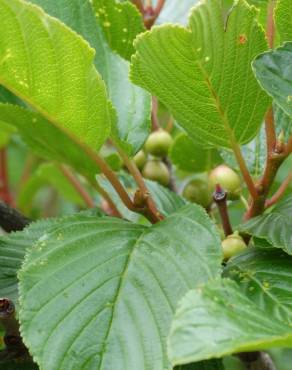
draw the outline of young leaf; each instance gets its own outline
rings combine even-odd
[[[272,317],[289,325],[292,325],[292,308],[291,295],[292,273],[292,257],[279,250],[267,251],[255,248],[250,248],[245,252],[229,261],[224,271],[224,275],[229,277],[236,281],[239,285],[241,292],[251,299],[258,307],[264,310],[269,317]]]
[[[275,14],[276,28],[279,34],[280,34],[280,38],[281,42],[287,41],[291,41],[292,39],[292,4],[291,0],[278,0],[276,5]]]
[[[270,315],[242,293],[236,283],[228,279],[209,281],[205,286],[191,291],[184,297],[176,313],[169,339],[169,354],[172,364],[185,364],[211,358],[219,358],[233,353],[262,350],[279,346],[292,347],[292,339],[291,326]]]
[[[142,16],[134,4],[128,1],[123,2],[121,3],[116,0],[93,0],[92,4],[95,10],[97,18],[99,19],[99,23],[103,30],[110,47],[125,59],[130,60],[131,56],[134,52],[133,41],[137,35],[145,30]]]
[[[213,0],[206,0],[195,7],[190,17],[188,28],[170,25],[155,28],[150,32],[143,34],[136,39],[135,46],[137,51],[132,60],[131,77],[133,82],[148,90],[159,98],[169,109],[173,115],[190,136],[196,141],[200,140],[205,146],[214,146],[234,147],[235,141],[241,144],[249,142],[256,134],[268,106],[269,100],[259,86],[253,75],[250,65],[255,56],[267,48],[264,32],[257,22],[255,16],[255,9],[251,7],[243,0],[239,0],[232,9],[225,26],[223,19],[223,13],[221,1]]]
[[[221,259],[220,240],[217,235],[214,226],[201,208],[189,205],[152,227],[147,227],[108,217],[101,219],[88,219],[70,226],[60,224],[62,230],[48,234],[42,238],[28,254],[20,274],[21,308],[20,312],[21,330],[25,342],[37,363],[43,370],[66,369],[72,365],[72,359],[76,369],[91,370],[95,369],[136,370],[171,369],[165,350],[165,340],[170,326],[170,322],[178,300],[189,288],[219,276]]]
[[[83,36],[96,51],[95,60],[95,66],[105,81],[109,95],[117,112],[117,122],[114,122],[111,134],[117,142],[118,140],[130,154],[134,154],[140,149],[147,137],[150,131],[150,126],[151,104],[150,96],[147,92],[132,84],[129,79],[129,63],[124,60],[111,51],[99,24],[98,23],[89,0],[31,0],[29,1],[40,6],[49,14],[59,19],[79,34]]]
[[[201,172],[208,171],[217,165],[222,162],[222,160],[217,150],[213,149],[205,149],[201,147],[196,143],[187,135],[182,133],[176,137],[170,151],[169,155],[172,162],[175,165],[180,169],[184,171],[191,172]]]
[[[111,123],[114,119],[113,110],[108,100],[104,83],[94,67],[94,50],[79,36],[66,27],[56,19],[49,16],[39,8],[21,0],[0,0],[0,32],[2,36],[0,43],[0,84],[25,101],[46,118],[52,124],[63,128],[72,133],[94,149],[99,149],[109,135]]]
[[[263,246],[283,249],[287,254],[292,254],[292,235],[291,231],[292,227],[292,195],[289,195],[278,203],[272,210],[268,210],[264,215],[256,217],[241,225],[239,229],[243,232],[250,234],[256,240],[264,239],[267,243]]]
[[[292,63],[292,42],[287,42],[282,46],[274,50],[271,50],[258,56],[253,63],[254,72],[263,89],[272,97],[277,105],[287,114],[291,117],[292,115],[292,95],[291,91],[292,87],[292,82],[290,77],[291,73],[290,74]]]

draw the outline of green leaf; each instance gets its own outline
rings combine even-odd
[[[263,30],[257,22],[255,9],[251,7],[243,0],[238,1],[229,15],[226,26],[223,21],[223,11],[220,0],[206,0],[195,7],[190,17],[188,28],[170,25],[153,28],[152,31],[138,36],[135,42],[136,52],[132,59],[131,78],[133,82],[146,89],[161,100],[192,139],[207,146],[212,146],[234,147],[235,141],[241,144],[249,142],[256,134],[260,126],[269,103],[269,99],[261,89],[253,75],[250,65],[255,56],[266,50],[267,46]]]
[[[133,42],[137,35],[145,30],[142,16],[134,4],[128,1],[120,3],[115,0],[93,0],[93,6],[96,12],[96,15],[99,20],[99,23],[102,28],[110,47],[125,59],[130,60],[131,56],[134,52]]]
[[[54,125],[59,126],[76,136],[94,149],[99,149],[109,135],[111,123],[114,119],[114,112],[108,100],[104,83],[94,67],[94,50],[78,35],[66,27],[56,19],[49,16],[36,6],[19,0],[0,0],[0,33],[6,36],[1,38],[0,47],[0,84],[24,100]]]
[[[179,134],[175,139],[171,148],[169,155],[172,162],[175,165],[180,169],[184,171],[191,172],[201,172],[208,171],[214,167],[218,164],[222,162],[222,160],[217,150],[213,149],[206,150],[195,143],[188,135],[184,134]]]
[[[25,342],[36,361],[43,370],[64,369],[71,368],[89,370],[94,369],[136,370],[171,369],[165,350],[165,341],[177,302],[189,288],[219,276],[221,259],[220,240],[213,225],[205,212],[201,208],[191,205],[183,208],[163,221],[151,227],[137,225],[115,218],[90,219],[77,222],[70,226],[63,226],[61,231],[44,235],[27,256],[19,276],[20,282],[21,308],[20,312],[21,332]]]
[[[50,124],[50,122],[37,113],[30,111],[18,106],[0,104],[0,123],[3,122],[15,126],[18,130],[23,139],[32,150],[39,156],[48,160],[54,160],[58,162],[65,163],[69,165],[81,174],[94,180],[95,174],[100,172],[99,168],[95,162],[84,152],[84,150],[73,141],[70,136],[63,132],[61,128]]]
[[[79,34],[83,36],[96,51],[95,60],[95,66],[105,81],[109,95],[117,112],[117,122],[113,122],[112,135],[116,141],[120,140],[124,148],[131,154],[135,154],[141,147],[149,134],[151,125],[150,119],[151,111],[151,101],[150,96],[147,92],[132,84],[129,79],[129,63],[111,51],[95,16],[93,8],[88,0],[29,0],[40,6],[49,14],[59,19]]]
[[[249,143],[242,146],[241,150],[249,171],[254,177],[258,177],[262,175],[265,167],[266,161],[266,152],[267,154],[266,141],[265,128],[266,127],[262,126],[256,137]],[[231,150],[225,149],[221,149],[220,153],[226,163],[231,167],[235,169],[240,172],[239,166],[234,154]],[[279,127],[285,124],[284,122],[280,123],[280,118],[282,121],[282,117],[278,117]]]
[[[292,195],[289,195],[279,202],[277,204],[272,210],[268,210],[264,215],[253,218],[246,223],[242,224],[239,228],[240,231],[252,235],[254,240],[263,240],[268,243],[260,243],[264,246],[269,248],[273,247],[283,249],[287,254],[292,254],[292,232],[291,234],[292,226]]]
[[[277,104],[273,104],[273,108],[275,124],[276,128],[277,135],[279,135],[282,130],[284,133],[285,140],[288,141],[288,140],[292,134],[292,116],[287,115]]]
[[[0,148],[2,148],[6,146],[9,142],[12,136],[16,131],[15,127],[12,126],[3,122],[1,122],[1,116],[0,118]]]
[[[169,340],[169,354],[172,364],[185,364],[206,359],[222,357],[234,353],[261,350],[280,346],[287,347],[292,346],[292,335],[290,326],[267,313],[242,293],[236,283],[228,279],[224,279],[210,282],[204,286],[188,292],[181,302],[174,319]]]
[[[292,83],[290,78],[292,65],[292,42],[287,42],[282,46],[274,50],[269,51],[258,56],[253,63],[254,72],[261,86],[274,100],[277,105],[287,114],[291,117],[292,115]]]
[[[234,280],[239,284],[241,292],[253,301],[257,306],[265,311],[267,316],[280,321],[289,325],[292,325],[292,308],[291,295],[292,273],[292,257],[279,250],[265,251],[255,248],[249,248],[246,252],[230,260],[225,268],[224,275],[228,276]]]
[[[0,102],[3,103],[7,103],[19,105],[24,105],[23,102],[14,95],[8,90],[4,88],[4,87],[0,85]]]
[[[13,300],[13,302],[18,303],[17,272],[20,268],[24,259],[25,253],[27,249],[32,247],[37,240],[43,235],[49,231],[58,230],[66,225],[73,225],[77,222],[81,222],[83,220],[85,212],[83,212],[78,215],[69,216],[61,218],[54,218],[33,222],[22,231],[8,234],[0,237],[0,296],[9,298]],[[97,210],[92,210],[92,215],[86,213],[86,221],[90,217],[95,218],[103,214]]]
[[[280,34],[280,38],[281,42],[287,41],[291,41],[292,39],[292,4],[291,0],[278,0],[276,4],[275,15],[275,20],[277,32]]]

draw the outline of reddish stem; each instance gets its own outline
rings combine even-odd
[[[274,43],[275,31],[274,12],[275,5],[275,1],[273,0],[271,0],[268,6],[267,22],[266,27],[266,33],[268,41],[269,47],[272,48],[273,48]]]
[[[7,165],[7,153],[6,148],[2,148],[0,151],[0,196],[1,200],[2,200],[9,205],[13,205],[13,200],[10,192]]]
[[[279,201],[284,194],[288,187],[292,181],[292,171],[283,182],[276,192],[270,199],[266,200],[265,204],[265,208],[267,208],[273,205]]]
[[[165,0],[158,0],[157,5],[155,9],[155,13],[156,17],[158,17],[164,6],[165,2]]]
[[[287,156],[291,154],[292,152],[292,136],[291,136],[288,141],[286,148],[286,152]]]
[[[86,205],[90,208],[94,208],[95,206],[94,202],[90,195],[89,194],[77,178],[70,170],[69,168],[63,165],[60,165],[59,167],[63,174],[71,184],[83,200]]]
[[[276,131],[275,127],[273,111],[272,107],[271,106],[267,113],[265,119],[265,129],[266,133],[267,147],[268,153],[272,154],[274,150],[276,145],[276,139],[277,141],[276,135]]]

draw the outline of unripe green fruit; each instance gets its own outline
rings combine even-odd
[[[144,151],[142,150],[140,150],[133,158],[134,161],[137,167],[141,170],[142,170],[147,161],[147,157]]]
[[[151,160],[146,163],[146,164],[143,169],[142,173],[144,177],[153,181],[155,181],[165,186],[169,185],[170,179],[170,174],[168,169],[166,165],[162,162],[158,160]]]
[[[193,203],[195,203],[199,204],[204,207],[207,208],[211,202],[212,199],[211,194],[208,188],[208,184],[204,181],[200,179],[194,179],[189,182],[184,188],[183,192],[183,196],[188,200]]]
[[[154,132],[150,134],[145,144],[145,150],[150,154],[154,156],[160,157],[164,157],[167,155],[170,148],[172,144],[173,140],[170,134],[166,131],[162,129],[159,130]]]
[[[220,165],[211,172],[209,176],[209,186],[211,191],[214,191],[217,184],[219,184],[223,189],[227,191],[228,200],[229,199],[233,200],[238,199],[241,193],[241,183],[240,178],[237,173],[227,166],[225,165]]]
[[[238,233],[238,232],[233,233],[235,234],[230,235],[225,239],[222,242],[222,244],[224,259],[227,260],[232,257],[236,255],[247,248],[247,246],[242,238]]]

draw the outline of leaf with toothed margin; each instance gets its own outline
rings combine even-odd
[[[20,282],[20,319],[22,336],[34,359],[43,370],[58,370],[73,369],[94,370],[98,369],[135,370],[172,369],[166,354],[166,338],[170,327],[170,323],[178,301],[187,290],[210,279],[220,276],[222,255],[219,236],[214,225],[201,207],[190,205],[184,207],[158,224],[148,227],[131,223],[115,218],[90,219],[77,222],[71,227],[59,223],[60,231],[47,234],[28,253],[19,276]]]
[[[266,315],[289,325],[292,326],[292,306],[291,297],[292,275],[292,257],[279,250],[264,250],[261,248],[248,248],[245,252],[231,259],[227,264],[224,270],[224,276],[233,279],[238,283],[240,291],[250,299],[260,308],[266,312]]]
[[[253,63],[253,67],[255,75],[263,89],[273,98],[275,103],[289,116],[292,117],[292,80],[291,76],[292,72],[292,42],[286,42],[284,45],[276,49],[263,53],[256,58]]]
[[[131,83],[129,79],[129,63],[111,51],[99,24],[95,16],[93,8],[89,0],[29,0],[33,3],[40,6],[49,14],[59,19],[79,34],[83,36],[96,51],[95,58],[95,64],[96,68],[104,80],[106,84],[109,96],[117,112],[117,122],[113,123],[111,135],[129,154],[134,154],[141,148],[149,134],[151,126],[151,102],[150,95],[146,91]]]
[[[265,243],[261,243],[263,248],[278,248],[282,249],[288,254],[292,255],[292,195],[289,195],[278,202],[272,210],[268,209],[263,215],[255,217],[243,224],[239,226],[239,230],[244,233],[251,235],[255,242],[260,243],[262,239]]]
[[[180,303],[179,307],[176,312],[170,333],[168,344],[169,357],[173,365],[184,364],[214,358],[220,358],[234,353],[255,351],[278,347],[292,347],[292,332],[289,324],[276,318],[240,291],[238,284],[229,279],[212,280],[200,287],[187,293]]]
[[[73,225],[84,217],[85,212],[83,212],[78,216],[74,215],[61,218],[54,218],[33,222],[22,231],[15,232],[0,237],[0,296],[9,298],[16,304],[18,305],[18,284],[17,273],[23,262],[25,255],[27,249],[31,248],[38,239],[43,235],[54,230],[59,230],[59,223],[62,227],[65,225]],[[103,216],[102,212],[95,208],[94,210],[86,211],[86,217],[94,217]]]
[[[224,24],[221,0],[205,0],[194,7],[189,19],[188,28],[170,25],[155,27],[151,31],[138,36],[135,42],[136,52],[132,58],[132,62],[130,75],[133,82],[149,91],[161,100],[193,140],[200,141],[207,147],[213,146],[234,147],[235,143],[246,144],[257,134],[270,100],[258,85],[251,68],[251,63],[255,56],[267,49],[264,31],[257,22],[255,9],[242,0],[237,1]]]
[[[129,61],[134,51],[133,41],[137,35],[145,30],[142,16],[134,4],[129,1],[125,1],[121,3],[115,0],[93,0],[92,3],[101,27],[111,48],[124,58]]]
[[[0,84],[30,105],[52,124],[58,126],[74,135],[92,148],[98,150],[109,136],[111,124],[115,119],[114,111],[108,99],[104,83],[94,67],[94,50],[77,34],[56,19],[49,16],[40,8],[21,0],[0,0],[0,34],[6,36],[1,38],[0,45]]]
[[[275,13],[275,20],[277,32],[279,33],[281,42],[287,41],[291,41],[292,39],[292,4],[291,0],[278,0],[276,4]]]

